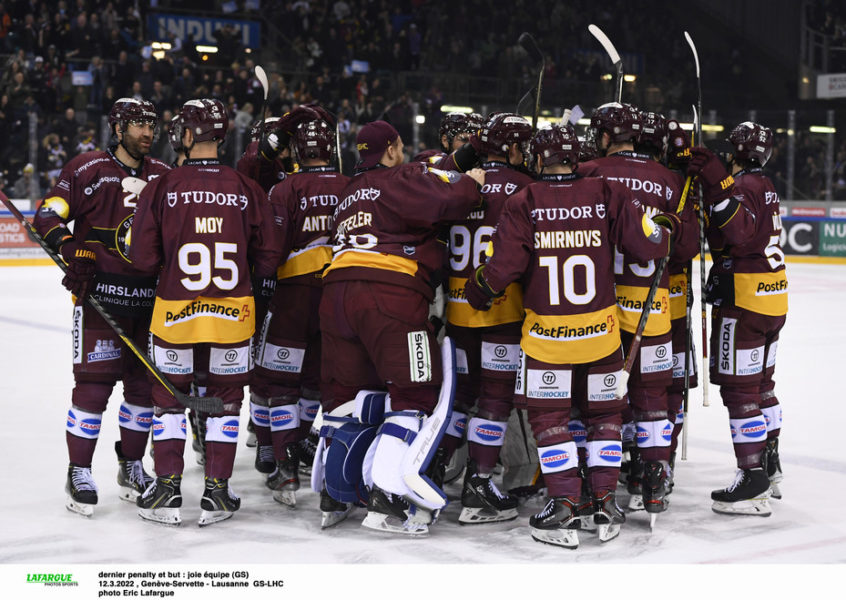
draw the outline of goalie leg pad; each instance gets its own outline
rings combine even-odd
[[[363,464],[367,453],[377,434],[377,427],[350,420],[333,431],[332,443],[325,452],[326,458],[324,469],[325,485],[327,493],[335,500],[345,503],[367,503],[368,493],[363,481]]]
[[[384,421],[386,412],[390,412],[390,397],[385,391],[365,390],[359,391],[354,400],[355,406],[353,414],[362,424],[374,425],[379,425]]]

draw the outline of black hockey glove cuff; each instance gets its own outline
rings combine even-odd
[[[469,305],[477,310],[485,311],[490,309],[493,299],[502,296],[504,292],[495,292],[489,285],[484,277],[483,271],[486,265],[481,265],[475,272],[474,276],[468,280],[465,286],[465,297]]]

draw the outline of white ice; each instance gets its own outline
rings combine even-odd
[[[650,532],[645,512],[630,514],[619,538],[601,546],[595,536],[583,532],[581,546],[575,551],[535,543],[530,537],[527,518],[542,507],[540,500],[523,506],[517,521],[502,524],[458,526],[458,486],[447,488],[453,500],[425,540],[408,540],[361,529],[362,508],[334,529],[320,531],[317,496],[303,484],[295,511],[274,502],[253,467],[254,451],[240,442],[232,485],[242,498],[242,508],[231,520],[202,530],[196,526],[203,474],[187,445],[182,528],[167,528],[140,521],[132,504],[118,500],[113,445],[118,436],[117,411],[121,397],[117,387],[107,410],[92,469],[101,493],[92,519],[85,519],[64,509],[66,468],[65,422],[72,385],[70,357],[71,301],[60,284],[61,274],[55,267],[0,267],[0,397],[3,427],[0,437],[3,488],[0,492],[0,564],[299,564],[405,564],[474,565],[649,564],[681,565],[738,563],[800,565],[846,563],[846,522],[843,504],[846,493],[846,464],[843,441],[846,407],[843,395],[846,280],[846,265],[788,264],[790,311],[778,348],[776,391],[785,412],[780,454],[784,473],[783,500],[772,500],[773,514],[770,518],[724,516],[711,512],[709,491],[730,484],[735,470],[726,413],[715,385],[710,388],[711,407],[702,407],[701,390],[692,392],[689,419],[688,461],[679,461],[669,511],[659,517],[656,529]],[[649,593],[649,577],[635,569],[625,589],[614,587],[621,594]],[[145,457],[146,470],[153,472],[151,458]],[[784,576],[770,570],[768,578]]]

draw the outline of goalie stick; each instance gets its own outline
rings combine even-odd
[[[710,406],[709,397],[708,346],[707,323],[707,304],[705,300],[706,281],[705,258],[705,220],[704,203],[700,201],[699,210],[700,234],[700,293],[701,315],[702,345],[702,370],[703,406]],[[702,145],[702,98],[700,65],[697,50],[689,33],[685,31],[684,36],[692,51],[695,63],[697,86],[697,108],[695,112],[696,144]],[[702,195],[701,182],[699,186],[700,198]]]
[[[115,332],[129,349],[180,404],[187,408],[206,413],[217,413],[223,410],[223,400],[216,397],[201,397],[191,396],[178,390],[135,344],[127,335],[114,319],[94,297],[89,295],[86,300]],[[12,214],[26,229],[31,239],[38,243],[63,272],[67,272],[67,266],[63,260],[49,245],[6,195],[0,192],[0,200]]]
[[[588,27],[589,32],[599,41],[607,53],[616,71],[615,90],[615,101],[621,104],[623,79],[624,74],[622,59],[614,46],[606,34],[596,25],[590,24]]]
[[[528,91],[518,102],[517,113],[521,114],[520,107],[529,96],[534,95],[534,107],[532,123],[532,129],[536,132],[539,115],[540,100],[545,69],[545,59],[543,54],[532,35],[527,32],[523,32],[518,38],[518,42],[522,48],[526,51],[531,59],[538,63],[538,79],[536,87]]]

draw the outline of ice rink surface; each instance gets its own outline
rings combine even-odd
[[[757,596],[780,597],[803,579],[806,587],[846,574],[846,517],[846,455],[843,444],[846,404],[843,394],[846,284],[846,265],[789,263],[790,309],[777,351],[776,390],[785,414],[781,445],[783,500],[772,500],[773,514],[768,518],[723,516],[711,512],[709,491],[729,485],[735,473],[727,417],[716,386],[710,388],[711,407],[702,407],[701,390],[692,391],[689,418],[688,461],[678,461],[670,507],[651,533],[645,512],[630,514],[619,538],[601,546],[596,537],[584,531],[576,551],[534,543],[528,529],[528,517],[543,508],[540,499],[522,506],[517,521],[492,525],[458,526],[458,483],[446,488],[452,500],[427,539],[406,539],[361,529],[362,508],[332,530],[320,531],[317,495],[303,485],[294,511],[274,502],[253,466],[254,452],[240,441],[232,485],[242,498],[242,509],[230,520],[205,529],[197,528],[203,474],[187,445],[182,528],[167,528],[140,521],[132,504],[117,499],[115,444],[119,388],[110,401],[92,468],[99,488],[99,504],[90,520],[67,511],[64,506],[66,469],[65,422],[71,393],[71,304],[56,267],[0,267],[0,399],[5,427],[0,435],[0,462],[5,486],[0,504],[0,576],[8,580],[11,565],[99,565],[281,565],[287,571],[328,575],[316,587],[343,585],[331,574],[352,573],[355,578],[383,578],[386,570],[355,565],[394,565],[406,583],[384,596],[413,597],[437,580],[450,589],[472,591],[476,581],[480,595],[499,597],[515,583],[511,574],[519,573],[520,589],[562,590],[548,578],[571,581],[625,574],[626,583],[606,588],[614,595],[671,593],[660,582],[665,573],[681,573],[689,588],[676,593],[743,588]],[[55,590],[45,598],[70,598],[69,591]],[[837,588],[823,597],[844,597],[838,582]],[[242,435],[248,414],[246,402],[242,414]],[[348,565],[335,571],[317,565]],[[152,461],[147,455],[144,465],[152,473]],[[622,489],[618,498],[622,505],[628,498]],[[736,565],[715,569],[700,565]]]

